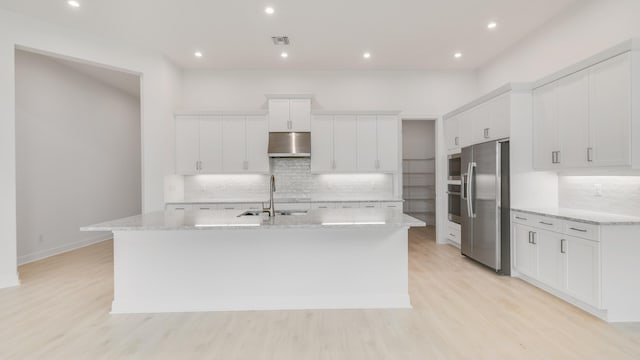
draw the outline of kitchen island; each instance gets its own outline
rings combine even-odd
[[[82,231],[112,231],[114,236],[114,298],[111,313],[134,313],[290,309],[319,309],[411,308],[408,287],[408,227],[425,226],[423,222],[408,216],[396,209],[316,209],[310,211],[270,217],[266,214],[242,216],[243,211],[233,210],[171,212],[155,212],[85,227]]]

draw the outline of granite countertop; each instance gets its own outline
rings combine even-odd
[[[607,213],[596,212],[583,210],[563,208],[548,208],[542,209],[520,208],[512,208],[511,210],[530,214],[550,217],[595,225],[640,225],[640,217]]]
[[[397,226],[401,227],[418,226],[425,226],[424,222],[409,216],[396,209],[313,209],[302,215],[279,215],[272,218],[266,215],[237,217],[245,210],[188,211],[182,212],[161,211],[144,214],[83,227],[80,231],[112,231],[205,230],[238,229],[275,229],[298,228],[350,228],[380,226]]]
[[[326,203],[369,202],[404,202],[404,199],[363,199],[359,200],[349,199],[324,199],[314,198],[316,199],[308,198],[279,198],[274,200],[275,203]],[[206,204],[229,203],[241,204],[252,203],[268,203],[270,199],[265,199],[259,200],[235,199],[224,199],[204,201],[182,201],[166,202],[167,205],[196,204]]]

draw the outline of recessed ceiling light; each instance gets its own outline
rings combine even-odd
[[[487,28],[490,29],[494,29],[496,28],[498,24],[497,23],[492,21],[487,24]]]
[[[279,55],[283,58],[287,58],[288,57],[288,53],[287,52],[283,52]]]
[[[69,0],[71,1],[67,1],[68,5],[75,8],[79,8],[80,7],[80,3],[79,2],[74,0]]]
[[[369,52],[365,52],[363,55],[363,58],[367,59],[371,58],[371,54]]]
[[[203,53],[199,51],[196,51],[194,54],[195,57],[199,58],[203,57]]]
[[[462,53],[461,52],[457,52],[454,54],[454,58],[458,59],[462,57]]]
[[[271,15],[275,13],[275,9],[273,7],[269,6],[265,8],[265,13],[269,15]]]

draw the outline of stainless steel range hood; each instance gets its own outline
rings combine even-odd
[[[311,143],[310,132],[270,132],[269,136],[268,153],[269,157],[311,157]]]

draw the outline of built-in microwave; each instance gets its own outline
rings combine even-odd
[[[447,195],[448,193],[448,220],[461,225],[461,185],[455,184],[448,184]]]
[[[451,180],[461,180],[461,155],[459,154],[452,154],[454,155],[449,155],[448,160],[448,179]]]

